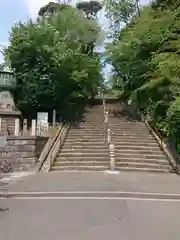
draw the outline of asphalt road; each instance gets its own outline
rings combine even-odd
[[[96,239],[101,240],[117,239],[122,240],[157,240],[163,239],[164,240],[179,240],[180,233],[180,229],[179,225],[180,219],[179,215],[180,211],[180,202],[143,201],[129,200],[55,200],[34,200],[1,200],[0,203],[2,208],[7,208],[9,210],[0,212],[0,240],[7,240],[64,240],[92,240]]]
[[[51,173],[49,174],[40,174],[28,177],[24,180],[8,187],[1,187],[1,191],[5,193],[11,192],[15,194],[21,191],[20,199],[8,199],[0,200],[0,240],[99,240],[114,239],[123,240],[171,240],[180,240],[180,199],[171,199],[165,196],[169,194],[180,194],[180,190],[179,177],[171,174],[158,174],[122,173],[118,175],[109,175],[102,173]],[[135,198],[131,195],[125,195],[122,199],[115,194],[117,192],[128,191],[134,194],[141,192],[145,197],[139,197]],[[148,197],[148,193],[164,193],[164,197],[160,199],[156,197]],[[61,194],[69,190],[70,194]],[[83,194],[84,190],[88,192],[88,195]],[[23,200],[23,193],[27,196]],[[77,193],[71,194],[72,191]],[[36,194],[32,194],[34,190]],[[56,190],[56,194],[52,193]]]

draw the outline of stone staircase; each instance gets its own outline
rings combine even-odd
[[[138,119],[138,117],[133,116],[125,109],[119,104],[107,104],[107,109],[109,113],[109,126],[108,126],[111,130],[111,140],[115,147],[115,151],[116,169],[121,170],[137,171],[162,172],[169,172],[173,170],[170,165],[167,157],[164,152],[160,147],[153,135],[150,132],[146,125]]]
[[[82,170],[86,171],[97,170],[107,170],[109,166],[108,148],[107,144],[104,144],[104,114],[102,105],[97,105],[87,108],[84,121],[78,123],[78,125],[71,126],[64,144],[60,152],[51,169],[51,171],[70,170]]]
[[[110,103],[105,106],[109,113],[109,124],[108,126],[111,130],[111,138],[112,142],[115,146],[115,153],[116,169],[122,171],[138,171],[161,172],[169,172],[172,170],[167,157],[157,142],[144,123],[134,117],[118,103]],[[102,105],[96,105],[88,108],[85,114],[85,119],[76,126],[71,126],[64,144],[50,171],[75,170],[93,171],[98,170],[104,171],[109,169],[109,151],[107,143],[104,143],[104,114]]]

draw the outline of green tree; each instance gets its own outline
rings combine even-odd
[[[180,40],[180,23],[179,19],[180,13],[180,1],[176,1],[174,6],[174,2],[169,0],[156,0],[147,6],[142,8],[141,8],[139,17],[132,15],[122,30],[120,30],[114,39],[112,44],[108,44],[106,53],[108,62],[112,64],[115,70],[115,74],[118,76],[122,75],[123,88],[124,90],[121,96],[123,100],[131,102],[133,106],[143,111],[151,120],[163,135],[172,136],[178,146],[180,139],[178,138],[179,120],[178,121],[179,111],[180,75],[180,62],[179,58]]]
[[[84,1],[77,3],[76,6],[79,10],[82,10],[85,14],[87,19],[93,19],[97,18],[98,11],[99,12],[102,8],[102,6],[100,2],[96,1],[92,1],[86,2],[87,1]]]
[[[109,19],[110,23],[110,27],[112,31],[113,37],[116,37],[120,30],[123,26],[128,24],[132,18],[137,12],[139,16],[140,15],[139,2],[139,0],[118,0],[120,1],[112,0],[105,0],[104,4],[105,6],[105,14],[108,19]]]
[[[87,99],[95,93],[97,88],[101,83],[102,78],[101,73],[101,67],[99,57],[95,52],[89,55],[84,51],[84,45],[95,42],[99,35],[100,29],[95,20],[87,20],[80,11],[75,8],[69,6],[63,7],[56,4],[54,9],[46,6],[45,11],[41,11],[42,18],[35,22],[30,21],[25,23],[19,23],[13,27],[10,37],[10,44],[6,51],[6,58],[10,59],[11,65],[15,70],[17,81],[15,92],[15,100],[17,105],[26,116],[35,114],[38,109],[45,109],[51,111],[54,107],[59,111],[61,115],[65,117],[74,110],[76,105],[83,100]],[[59,10],[57,12],[57,6]],[[48,6],[53,6],[49,4]]]

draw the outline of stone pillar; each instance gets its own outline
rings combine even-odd
[[[108,144],[111,144],[111,129],[108,129],[107,132],[107,140]]]
[[[37,120],[33,119],[31,125],[31,136],[36,136],[36,121]]]
[[[15,136],[19,136],[20,130],[20,119],[16,118],[18,119],[15,119],[15,125],[14,134]]]
[[[113,144],[111,144],[109,145],[110,155],[110,170],[113,171],[115,170],[115,148]]]
[[[37,121],[37,135],[40,136],[41,136],[41,129],[42,131],[41,126],[41,121]]]
[[[23,134],[24,136],[27,131],[27,119],[24,119],[23,122]]]
[[[108,112],[106,112],[105,115],[105,123],[109,124],[108,123]]]

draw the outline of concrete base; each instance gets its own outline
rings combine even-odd
[[[115,171],[107,170],[103,173],[110,174],[117,175],[121,172],[114,170]]]

